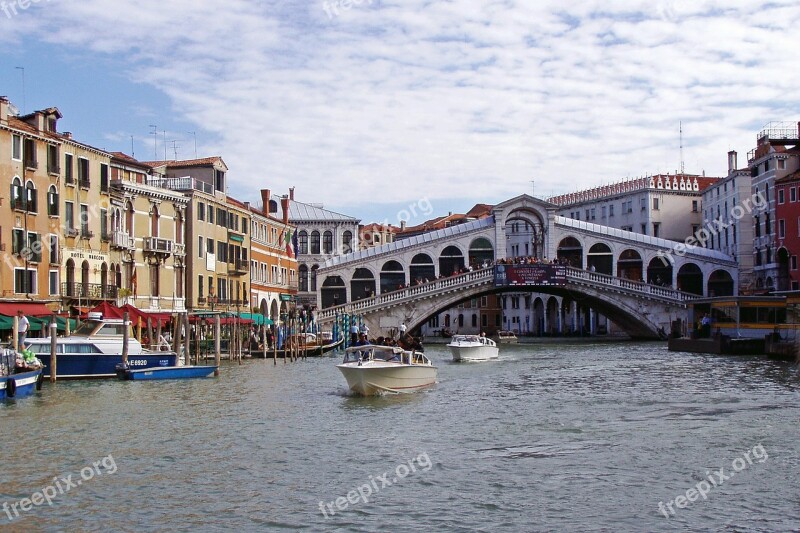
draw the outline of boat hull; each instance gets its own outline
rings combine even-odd
[[[17,374],[13,374],[9,376],[0,377],[0,400],[5,399],[20,398],[32,395],[37,389],[37,382],[41,384],[42,369]],[[8,384],[13,380],[15,386]]]
[[[144,380],[188,379],[201,378],[205,378],[210,376],[219,368],[213,365],[201,365],[199,366],[174,366],[130,369],[120,368],[117,374],[120,379],[137,381]]]
[[[361,366],[354,364],[341,364],[337,366],[347,381],[348,387],[354,393],[365,396],[372,396],[387,393],[410,393],[434,385],[437,377],[437,368],[429,365],[405,365],[389,364],[373,365],[368,363]]]
[[[499,349],[495,346],[478,345],[474,346],[464,345],[460,346],[459,345],[449,345],[454,362],[470,362],[485,361],[499,358]]]
[[[57,354],[57,379],[66,379],[109,378],[116,376],[116,366],[122,363],[122,354]],[[175,366],[177,362],[177,355],[172,352],[152,352],[133,355],[127,360],[133,370]],[[43,374],[50,377],[50,360],[49,355],[41,358],[44,365]]]

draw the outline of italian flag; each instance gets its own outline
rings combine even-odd
[[[291,230],[286,230],[284,233],[284,237],[286,248],[286,253],[289,258],[294,258],[295,256],[292,245],[292,241],[295,233]]]

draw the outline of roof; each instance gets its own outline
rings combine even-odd
[[[62,143],[69,143],[111,156],[111,152],[77,141],[70,136],[61,133],[43,130],[39,130],[32,125],[17,117],[8,116],[8,126],[14,129],[32,134],[40,137],[52,139],[54,141]]]
[[[800,180],[800,170],[791,173],[774,181],[776,184],[791,182]]]
[[[370,231],[385,232],[395,233],[400,229],[389,224],[371,223],[362,226],[362,230]]]
[[[325,221],[332,221],[356,223],[360,223],[360,219],[328,210],[321,207],[293,200],[289,200],[289,221],[293,223],[302,222]]]
[[[145,161],[140,163],[153,168],[161,167],[172,168],[180,168],[204,166],[212,165],[219,162],[220,163],[227,168],[224,162],[220,156],[213,156],[211,157],[187,160],[172,160],[150,161]]]
[[[625,180],[611,184],[552,197],[547,200],[562,208],[573,205],[605,199],[640,191],[651,190],[680,193],[692,193],[699,194],[704,190],[723,179],[719,177],[709,177],[683,173],[685,174],[661,174],[630,180]]]
[[[371,257],[387,253],[392,253],[422,244],[426,244],[440,239],[447,238],[474,231],[492,227],[495,224],[494,217],[490,217],[425,233],[389,243],[344,255],[336,256],[326,260],[324,267],[326,268],[353,261],[357,261]]]
[[[483,218],[490,215],[494,205],[478,203],[471,209],[466,213],[466,216],[472,218]]]

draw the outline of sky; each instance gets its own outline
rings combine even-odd
[[[229,195],[257,204],[262,187],[282,195],[295,186],[295,198],[371,222],[418,224],[431,216],[466,211],[476,203],[497,203],[526,192],[542,198],[631,178],[678,171],[724,177],[729,149],[738,151],[741,168],[761,129],[771,121],[797,122],[800,74],[794,51],[800,49],[800,3],[786,0],[665,1],[397,0],[225,0],[0,0],[0,92],[26,112],[56,105],[63,114],[59,129],[102,149],[129,153],[142,160],[222,156],[229,168]]]

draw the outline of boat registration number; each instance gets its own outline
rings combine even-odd
[[[130,363],[131,366],[146,366],[147,364],[147,360],[131,360]]]

